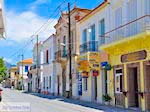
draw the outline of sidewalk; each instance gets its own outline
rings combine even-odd
[[[95,109],[100,110],[102,110],[106,112],[141,112],[136,110],[130,109],[126,109],[112,106],[108,106],[96,103],[83,101],[71,99],[66,98],[58,96],[54,96],[46,95],[38,93],[26,93],[32,95],[33,95],[44,98],[49,99],[58,99],[56,100],[68,103],[82,106]]]

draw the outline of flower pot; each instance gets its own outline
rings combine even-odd
[[[110,105],[110,102],[106,102],[105,100],[105,105]]]

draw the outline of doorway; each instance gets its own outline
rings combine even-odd
[[[138,68],[136,67],[132,68],[128,68],[128,92],[129,90],[128,102],[130,107],[139,107],[139,103],[138,92],[138,87],[139,89],[138,84]]]
[[[93,82],[93,86],[92,89],[93,87],[92,92],[92,99],[93,101],[97,101],[97,76],[92,76],[93,81],[92,84]]]
[[[145,76],[145,85],[146,99],[146,109],[149,110],[150,110],[150,65],[146,65],[145,68],[145,73],[146,71]]]
[[[60,95],[60,78],[61,77],[57,76],[57,94]]]

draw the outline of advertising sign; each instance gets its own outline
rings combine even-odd
[[[82,76],[79,72],[78,77],[78,95],[80,95],[81,97],[82,93]]]
[[[134,61],[146,59],[147,55],[147,52],[144,50],[140,51],[127,54],[121,56],[121,61],[122,63]]]
[[[88,59],[89,59],[90,68],[93,70],[100,70],[100,53],[98,52],[90,52],[89,55]]]

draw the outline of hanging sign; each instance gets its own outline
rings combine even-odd
[[[95,70],[93,72],[93,76],[98,76],[99,74],[99,72]]]
[[[78,77],[78,95],[80,95],[81,97],[82,93],[82,76],[79,72]]]
[[[128,62],[141,60],[146,59],[147,55],[147,52],[144,50],[140,51],[127,54],[121,56],[121,62],[123,63]]]

